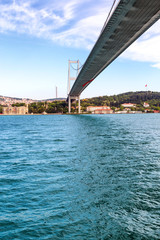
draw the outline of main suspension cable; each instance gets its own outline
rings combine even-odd
[[[79,70],[83,67],[84,63],[83,65],[80,65],[82,66],[78,68],[74,68],[71,63],[72,70],[73,69],[77,71]]]
[[[110,10],[109,12],[106,20],[101,31],[101,34],[107,24],[111,13],[115,4],[117,0],[114,0]]]

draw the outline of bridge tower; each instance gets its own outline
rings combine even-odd
[[[77,76],[78,76],[79,72],[79,60],[76,61],[70,60],[68,62],[68,111],[70,114],[71,110],[71,104],[72,100],[78,100],[78,113],[80,113],[80,96],[71,96],[69,95],[71,87],[71,81],[75,81]],[[71,76],[71,67],[75,70],[76,70],[76,77]],[[76,68],[73,68],[72,65],[72,64],[76,64]]]

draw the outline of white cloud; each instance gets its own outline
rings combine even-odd
[[[30,1],[17,3],[15,1],[11,4],[0,4],[1,13],[0,20],[0,26],[1,32],[11,31],[15,30],[17,32],[22,32],[32,34],[36,36],[41,36],[41,32],[46,33],[46,36],[49,36],[50,31],[53,31],[60,28],[61,27],[66,25],[68,21],[72,19],[74,14],[74,7],[76,7],[76,5],[75,1],[71,1],[63,6],[59,15],[55,13],[57,11],[59,6],[56,4],[43,7],[45,8],[40,9],[32,7],[33,1],[31,3]]]
[[[160,69],[160,63],[155,64],[151,65],[153,67]]]
[[[73,47],[91,49],[97,39],[98,36],[112,4],[113,0],[99,0],[99,3],[95,0],[63,0],[59,1],[55,0],[48,0],[44,1],[34,0],[15,0],[5,4],[0,0],[0,7],[1,11],[0,18],[0,32],[14,32],[28,34],[38,37],[49,39],[59,44]],[[155,24],[138,40],[128,48],[129,49],[122,54],[122,57],[136,61],[143,61],[150,62],[151,66],[159,68],[160,62],[160,21]]]
[[[94,19],[95,21],[95,16],[91,16],[81,20],[77,23],[70,29],[63,32],[64,33],[57,34],[53,36],[54,38],[55,39],[59,41],[63,44],[70,46],[80,47],[84,48],[84,47],[90,50],[96,40],[100,32],[101,27],[102,27],[101,23],[103,22],[104,18],[102,15],[98,15],[97,17],[96,15],[96,21],[93,26]]]
[[[103,4],[104,0],[100,0],[99,5],[93,0],[70,0],[68,1],[62,0],[58,2],[55,0],[46,0],[46,5],[40,1],[32,0],[25,1],[14,0],[12,3],[4,4],[0,2],[1,15],[0,16],[0,32],[7,32],[12,31],[20,33],[30,34],[34,36],[50,39],[64,45],[75,47],[91,48],[96,40],[100,30],[106,17],[106,14],[111,4],[109,0],[106,6]]]
[[[122,55],[123,58],[130,59],[136,61],[147,62],[151,63],[155,63],[156,64],[151,64],[152,67],[155,67],[160,68],[160,21],[159,21],[151,27],[146,33],[130,46]]]

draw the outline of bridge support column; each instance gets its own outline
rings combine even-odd
[[[81,113],[80,104],[80,94],[78,97],[78,113],[80,114]]]
[[[68,113],[71,113],[71,107],[72,101],[71,100],[77,101],[78,99],[78,112],[80,115],[81,111],[80,107],[81,109],[80,104],[80,95],[78,96],[68,96]]]
[[[71,113],[71,98],[72,97],[68,96],[68,113]]]

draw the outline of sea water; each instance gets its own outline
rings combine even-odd
[[[32,240],[36,239],[43,240],[108,240],[131,240],[129,239],[144,240],[160,239],[160,114],[127,114],[119,115],[71,115],[21,116],[0,116],[0,240]]]

